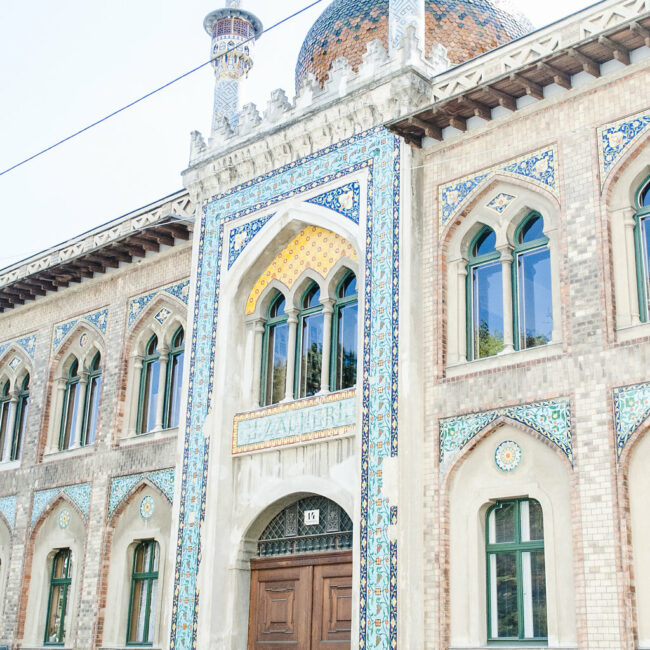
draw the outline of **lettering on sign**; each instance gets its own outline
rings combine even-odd
[[[319,524],[320,515],[320,511],[318,510],[310,510],[304,511],[304,524],[307,526],[313,526]]]

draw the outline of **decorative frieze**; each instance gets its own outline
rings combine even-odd
[[[128,327],[131,328],[141,313],[157,296],[161,294],[169,296],[187,306],[189,295],[189,278],[166,286],[133,298],[129,300],[128,309]]]
[[[32,511],[30,525],[33,528],[45,510],[57,499],[61,496],[67,497],[70,501],[76,505],[86,520],[88,519],[90,505],[91,483],[84,483],[82,484],[72,485],[36,491],[33,497]]]
[[[135,487],[144,481],[147,481],[156,486],[169,501],[170,503],[173,501],[175,472],[174,468],[134,474],[113,478],[111,482],[109,495],[108,516],[111,517],[120,504],[124,501]]]
[[[650,415],[650,381],[639,384],[615,388],[613,392],[613,396],[616,436],[616,448],[617,458],[619,458],[628,442]]]
[[[12,531],[14,529],[16,516],[16,503],[17,499],[15,495],[11,496],[0,497],[0,512]]]
[[[52,348],[53,353],[57,351],[70,333],[78,323],[83,322],[90,324],[103,335],[106,334],[109,312],[108,308],[104,308],[81,316],[79,316],[54,326],[54,331],[53,335]]]
[[[358,224],[359,222],[360,196],[360,186],[358,182],[354,182],[340,186],[329,191],[306,200],[307,203],[310,203],[328,208],[350,219]]]
[[[30,359],[34,359],[36,343],[36,335],[34,334],[25,337],[21,337],[0,343],[0,359],[2,359],[9,348],[13,346],[20,348],[26,352]]]
[[[239,256],[250,242],[266,223],[273,217],[275,213],[271,213],[230,229],[229,237],[228,258],[228,269],[230,269]]]

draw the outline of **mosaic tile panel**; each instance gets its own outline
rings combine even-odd
[[[26,352],[32,361],[34,358],[36,342],[36,335],[31,335],[26,337],[22,337],[4,342],[0,344],[0,359],[4,356],[8,349],[13,345],[20,348]]]
[[[630,386],[614,388],[613,396],[616,436],[616,445],[617,459],[621,456],[626,444],[650,415],[650,381]]]
[[[59,496],[64,495],[68,497],[79,509],[85,518],[88,519],[90,503],[91,483],[85,483],[83,484],[73,485],[55,488],[36,491],[33,497],[31,520],[30,526],[33,528],[43,513]]]
[[[504,212],[516,197],[512,195],[505,193],[500,193],[491,200],[485,206],[499,213],[500,214]]]
[[[16,513],[16,496],[7,496],[5,497],[0,497],[0,511],[12,531],[15,525]]]
[[[397,455],[398,354],[399,220],[401,161],[399,139],[380,126],[243,184],[224,194],[217,195],[205,206],[199,232],[198,263],[188,394],[172,615],[171,650],[195,648],[199,605],[196,579],[201,559],[201,530],[205,514],[209,451],[209,442],[204,435],[203,426],[212,399],[216,337],[222,264],[228,244],[224,239],[224,226],[233,220],[259,213],[280,202],[317,189],[364,169],[368,170],[367,219],[365,226],[365,306],[363,346],[361,449],[360,580],[360,613],[359,644],[361,648],[386,648],[397,643],[396,604],[391,608],[391,565],[393,572],[395,594],[397,589],[396,547],[392,550],[388,537],[389,505],[382,493],[382,464],[384,458]]]
[[[353,391],[347,391],[343,394],[337,393],[299,401],[288,404],[282,404],[261,410],[237,415],[234,420],[233,441],[232,450],[234,454],[325,438],[346,433],[353,429],[356,419],[356,401]]]
[[[632,144],[650,129],[650,109],[638,114],[598,128],[597,133],[601,185],[604,183],[610,171],[622,157]]]
[[[497,174],[517,178],[522,178],[551,192],[557,197],[559,193],[557,166],[558,162],[556,145],[536,151],[469,176],[451,182],[439,187],[439,231],[441,235],[468,200],[477,193],[478,189],[488,180]]]
[[[118,506],[127,498],[133,488],[144,480],[148,481],[160,489],[162,493],[166,496],[170,503],[173,503],[175,472],[174,468],[160,470],[117,477],[112,479],[110,488],[109,497],[108,513],[109,517],[113,515]]]
[[[165,286],[148,293],[133,298],[129,300],[128,309],[128,327],[131,328],[134,324],[138,317],[151,301],[157,296],[162,293],[169,295],[186,305],[188,304],[189,292],[189,279]]]
[[[261,229],[275,214],[272,213],[235,227],[229,232],[228,270],[230,269],[239,256],[250,242]]]
[[[68,335],[77,324],[81,322],[85,322],[90,324],[95,328],[103,335],[105,336],[108,322],[108,307],[94,312],[80,316],[65,322],[55,325],[54,330],[52,346],[53,353],[59,349]]]
[[[448,418],[440,420],[440,450],[441,472],[444,472],[463,447],[469,442],[482,430],[499,417],[506,417],[529,427],[549,440],[562,451],[573,465],[573,458],[570,405],[568,400],[558,399],[508,407],[483,412]]]
[[[346,184],[314,197],[307,199],[306,202],[328,208],[346,217],[359,224],[360,196],[360,186],[358,182],[354,182]]]

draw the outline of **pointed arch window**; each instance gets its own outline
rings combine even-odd
[[[650,178],[646,178],[637,191],[635,199],[635,239],[638,297],[639,301],[640,317],[643,322],[648,322],[650,318]]]
[[[12,391],[10,381],[5,382],[0,392],[0,461],[7,462],[19,460],[22,455],[29,404],[29,385],[30,377],[27,373],[21,381],[17,391]]]
[[[131,589],[127,629],[126,645],[152,645],[154,636],[155,608],[158,584],[159,560],[159,546],[155,540],[143,540],[136,545],[134,556],[131,583]]]
[[[28,373],[22,380],[18,394],[16,409],[16,413],[10,459],[12,461],[19,460],[22,456],[25,437],[30,398],[29,396],[30,384],[30,376]]]
[[[145,354],[142,364],[139,399],[137,430],[138,433],[146,433],[154,430],[156,425],[157,408],[159,397],[160,373],[160,356],[158,348],[158,338],[154,334],[149,340],[145,349]]]
[[[3,461],[9,461],[12,433],[12,412],[13,406],[10,393],[10,383],[8,379],[1,388],[0,395],[0,451]]]
[[[82,434],[80,443],[82,446],[94,443],[96,438],[99,407],[99,402],[102,380],[101,356],[98,351],[93,358],[90,365],[88,376],[84,408]]]
[[[288,356],[288,347],[289,331],[288,318],[285,310],[286,304],[285,298],[282,294],[278,293],[269,306],[267,320],[265,326],[263,346],[263,360],[261,394],[261,405],[271,405],[279,402],[285,397]]]
[[[177,427],[179,422],[182,387],[183,368],[184,360],[184,331],[182,327],[179,327],[172,339],[166,376],[165,399],[165,411],[163,424],[163,428],[170,428]]]
[[[51,574],[44,644],[48,645],[62,646],[65,641],[65,622],[68,598],[71,581],[71,553],[69,548],[57,550],[53,560]]]
[[[320,391],[321,387],[324,321],[323,306],[320,302],[320,288],[317,283],[312,282],[303,295],[301,302],[301,309],[299,315],[299,337],[298,341],[299,349],[296,382],[296,397],[301,398],[314,395]]]
[[[330,389],[334,391],[350,388],[356,385],[357,353],[357,334],[358,312],[357,282],[355,274],[350,271],[344,277],[339,284],[336,293],[337,298],[334,307],[334,311],[332,339],[333,343]]]
[[[65,386],[59,442],[59,449],[64,450],[76,446],[76,439],[77,423],[81,415],[83,408],[81,404],[80,393],[80,370],[78,361],[75,357],[69,368]]]

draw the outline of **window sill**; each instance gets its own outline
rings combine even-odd
[[[522,362],[528,362],[558,356],[562,353],[562,342],[555,342],[541,346],[524,350],[516,351],[505,353],[501,353],[491,357],[470,361],[463,361],[459,363],[448,365],[446,368],[446,376],[449,378],[500,368]]]
[[[650,337],[650,322],[641,323],[622,327],[616,330],[616,338],[618,343],[626,342],[642,338]]]
[[[61,460],[63,459],[74,458],[92,453],[96,448],[95,443],[91,443],[93,444],[68,449],[62,450],[51,450],[44,453],[43,460],[44,463]],[[46,646],[49,647],[60,647],[58,646]]]
[[[9,471],[17,469],[20,467],[21,461],[19,460],[14,460],[16,461],[0,462],[0,472]]]
[[[120,438],[120,445],[123,446],[137,445],[145,441],[150,442],[164,440],[175,437],[179,431],[178,427],[167,429],[165,429],[138,434],[134,434]],[[140,646],[127,646],[130,648],[139,648]],[[121,648],[126,646],[115,646]],[[141,646],[149,648],[152,646]]]

